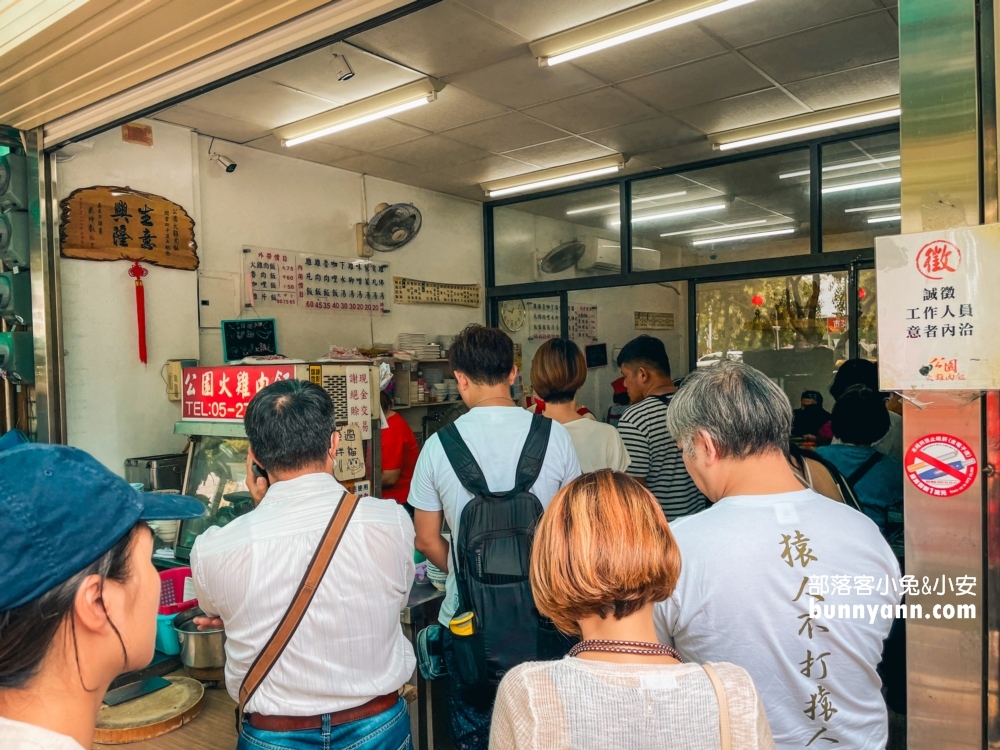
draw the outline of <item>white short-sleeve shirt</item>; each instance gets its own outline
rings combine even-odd
[[[580,463],[581,471],[585,473],[605,469],[621,472],[625,471],[630,463],[629,455],[619,432],[615,427],[590,419],[582,418],[563,424],[570,435]]]
[[[501,492],[513,488],[518,461],[534,415],[522,409],[509,407],[476,407],[456,420],[456,428],[478,464],[491,491]],[[420,454],[411,484],[408,502],[414,508],[425,511],[442,511],[456,541],[462,511],[473,496],[464,488],[453,470],[437,435],[433,435],[426,442]],[[539,476],[530,490],[546,508],[558,490],[580,474],[580,466],[570,435],[562,425],[553,422],[544,461]],[[447,578],[445,598],[440,610],[439,622],[446,626],[454,614],[457,597],[457,589],[454,572],[450,570]]]

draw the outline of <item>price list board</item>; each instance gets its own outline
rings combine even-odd
[[[541,302],[529,301],[526,305],[528,324],[528,341],[543,341],[560,337],[560,305],[558,301],[548,302]]]
[[[243,248],[246,265],[245,271],[248,277],[253,306],[292,306],[296,305],[295,256],[291,252],[269,248],[247,246]]]
[[[410,279],[402,277],[394,277],[394,299],[397,304],[435,304],[454,305],[478,308],[481,303],[481,287],[477,284],[450,284]]]
[[[320,312],[343,312],[386,313],[391,274],[388,263],[356,259],[337,258],[299,252],[296,268],[298,304],[306,310]]]
[[[569,312],[569,332],[571,340],[588,344],[597,343],[598,337],[597,305],[570,305]]]

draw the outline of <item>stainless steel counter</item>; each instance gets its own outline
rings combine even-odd
[[[417,698],[411,705],[410,717],[414,749],[419,750],[432,750],[443,745],[447,734],[439,719],[438,726],[440,738],[435,742],[435,728],[434,716],[436,703],[440,703],[439,715],[445,707],[444,698],[444,678],[429,682],[424,680],[417,668],[409,683],[417,688]],[[416,653],[416,636],[422,629],[436,622],[444,594],[428,582],[420,583],[415,582],[411,589],[407,606],[401,611],[400,619],[404,633],[410,640]]]

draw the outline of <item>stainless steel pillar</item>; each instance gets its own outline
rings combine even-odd
[[[980,224],[984,205],[996,206],[996,196],[982,196],[983,189],[995,192],[996,176],[982,181],[983,159],[980,119],[982,100],[989,116],[995,117],[993,90],[981,100],[980,60],[992,61],[993,39],[981,37],[975,0],[899,0],[901,103],[902,232],[912,233]],[[909,750],[936,750],[947,747],[979,750],[985,743],[986,601],[985,554],[987,546],[984,497],[988,481],[985,470],[965,493],[950,499],[933,498],[905,481],[906,574],[916,575],[918,581],[933,581],[941,577],[976,576],[976,617],[972,620],[909,620],[907,624],[908,744]],[[923,404],[904,403],[904,447],[928,433],[943,432],[960,438],[976,448],[981,461],[986,459],[986,400],[981,393],[920,391],[910,394]],[[929,612],[935,597],[911,597],[908,603],[922,603]],[[995,142],[987,155],[995,171]],[[987,130],[995,140],[994,123]],[[994,78],[991,70],[987,84],[992,87]]]

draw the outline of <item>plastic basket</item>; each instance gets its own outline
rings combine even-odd
[[[190,567],[183,567],[164,571],[160,573],[161,583],[160,605],[158,609],[158,615],[173,615],[196,606],[198,599],[183,600],[184,584],[185,579],[190,578],[192,574]]]

